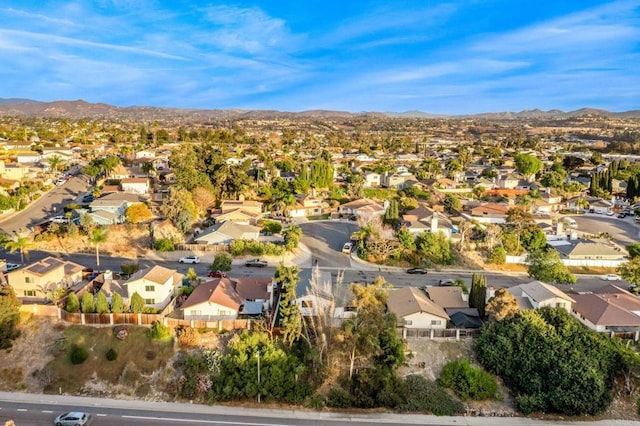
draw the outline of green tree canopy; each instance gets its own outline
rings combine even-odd
[[[125,312],[126,309],[124,303],[122,296],[119,293],[115,292],[112,296],[111,305],[110,309],[112,313],[117,314]]]
[[[630,283],[640,287],[640,257],[632,257],[631,259],[624,263],[619,266],[618,271],[622,277]]]
[[[553,248],[541,249],[530,251],[527,257],[527,270],[530,277],[547,283],[570,284],[575,284],[578,280],[561,261],[559,253]]]
[[[68,312],[73,313],[77,313],[80,308],[80,303],[77,296],[74,292],[71,292],[68,296],[66,300],[66,305],[65,307]]]
[[[232,269],[232,258],[230,254],[225,252],[218,252],[215,256],[213,261],[209,268],[210,271],[220,271],[227,272]]]
[[[8,285],[0,285],[0,349],[7,349],[12,347],[12,341],[20,335],[19,330],[16,329],[20,319],[20,314],[19,309],[21,304],[12,287]]]
[[[144,299],[142,297],[139,293],[136,292],[135,291],[130,300],[130,311],[133,313],[139,313],[143,312],[145,305]]]
[[[94,313],[95,311],[95,304],[94,297],[91,292],[87,291],[85,291],[82,297],[81,302],[81,308],[83,313]]]
[[[297,297],[296,292],[297,286],[300,279],[299,274],[299,270],[297,266],[287,267],[281,263],[276,267],[275,278],[276,282],[281,286],[281,290],[278,310],[282,336],[284,341],[291,346],[302,335],[303,325],[302,315],[299,307],[296,302]]]
[[[516,154],[514,157],[516,169],[525,176],[529,177],[535,175],[540,172],[543,168],[543,164],[541,160],[537,157],[530,154]]]
[[[96,313],[101,314],[109,313],[110,311],[109,305],[105,294],[101,291],[97,295],[95,299],[95,307]]]

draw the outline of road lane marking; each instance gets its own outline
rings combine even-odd
[[[108,415],[106,414],[96,414],[96,416],[101,417],[105,417]]]
[[[151,420],[171,422],[189,422],[198,423],[221,424],[229,425],[250,426],[288,426],[283,424],[269,423],[240,422],[229,421],[227,420],[224,421],[212,420],[186,419],[180,418],[170,418],[143,416],[135,416],[123,415],[122,418],[136,419],[145,420]]]
[[[29,410],[27,409],[17,409],[17,411],[22,412],[26,412]]]
[[[42,410],[42,413],[53,413],[53,411],[49,410]]]

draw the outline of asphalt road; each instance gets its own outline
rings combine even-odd
[[[63,209],[65,205],[75,201],[80,193],[85,193],[88,188],[87,183],[77,177],[73,177],[63,185],[55,187],[50,191],[35,201],[25,209],[13,215],[0,223],[0,231],[10,234],[18,230],[32,228],[45,219],[53,216],[63,214]]]
[[[358,424],[363,425],[407,425],[412,424],[449,426],[450,425],[510,425],[514,426],[572,424],[606,425],[611,423],[606,421],[594,422],[544,421],[525,418],[467,417],[452,417],[412,414],[395,414],[377,413],[373,414],[335,413],[307,411],[211,406],[194,404],[160,403],[144,401],[91,398],[57,395],[44,395],[0,392],[0,422],[14,419],[16,426],[28,426],[51,425],[58,414],[74,410],[87,412],[93,416],[93,426],[125,425],[130,426],[142,426],[171,424],[192,425],[203,425],[282,426],[286,425],[315,426],[333,425],[338,426]],[[624,426],[634,424],[628,421],[616,421],[615,425]]]
[[[640,227],[635,224],[633,217],[629,216],[623,219],[615,216],[610,216],[595,214],[585,214],[572,216],[578,225],[578,231],[584,233],[597,235],[602,232],[608,233],[614,242],[622,246],[626,246],[640,241]]]
[[[345,243],[349,241],[352,233],[358,230],[357,224],[348,222],[341,222],[321,221],[319,222],[311,222],[300,224],[303,234],[301,241],[308,248],[312,254],[313,262],[317,260],[318,266],[330,266],[338,268],[347,268],[352,266],[350,256],[341,252]]]

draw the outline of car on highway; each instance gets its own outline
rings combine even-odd
[[[80,426],[87,425],[91,422],[91,417],[89,414],[82,412],[68,412],[57,416],[54,420],[54,426]]]
[[[259,259],[253,259],[245,262],[245,266],[248,267],[264,267],[268,266],[268,263]]]
[[[607,274],[600,276],[601,280],[610,281],[618,281],[622,280],[621,276],[616,274]]]
[[[200,259],[199,256],[195,255],[190,255],[182,257],[179,259],[179,263],[185,263],[196,264],[200,263]]]
[[[208,273],[208,277],[217,278],[227,278],[228,276],[229,275],[225,272],[221,271],[209,271]]]
[[[406,270],[406,273],[411,274],[427,274],[427,270],[425,268],[415,267]]]

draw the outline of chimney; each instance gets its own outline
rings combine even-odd
[[[432,215],[431,222],[431,228],[430,230],[432,234],[436,234],[438,231],[438,213],[434,211]]]

